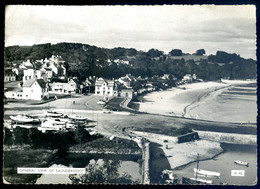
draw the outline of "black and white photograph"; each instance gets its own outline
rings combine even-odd
[[[256,6],[251,4],[237,5],[86,5],[13,5],[5,6],[3,93],[3,142],[2,177],[3,183],[8,185],[19,184],[46,185],[52,184],[77,185],[89,184],[150,185],[201,185],[254,186],[258,183],[257,177],[257,61]]]

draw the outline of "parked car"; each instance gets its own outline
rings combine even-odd
[[[102,100],[99,100],[97,103],[97,104],[104,105],[106,102]]]

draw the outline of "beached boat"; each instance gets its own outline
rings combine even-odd
[[[199,169],[194,168],[195,175],[196,174],[198,174],[203,175],[207,177],[219,177],[220,175],[220,173],[218,172],[209,171],[205,170]]]
[[[195,179],[197,178],[189,178],[194,181],[198,181],[202,183],[211,184],[212,184],[212,180],[208,180],[199,178]]]
[[[240,165],[249,166],[249,163],[247,162],[242,161],[238,160],[235,160],[234,163]]]
[[[60,113],[54,111],[48,110],[44,112],[44,115],[47,117],[59,117],[64,116],[62,115],[64,114]]]
[[[78,115],[73,114],[69,114],[71,115],[68,115],[68,119],[69,118],[76,121],[85,121],[88,119],[86,117]]]
[[[56,120],[52,120],[48,119],[50,120],[46,120],[42,122],[41,127],[52,128],[57,128],[59,130],[63,128],[65,128],[66,124],[66,122]]]
[[[41,121],[38,119],[36,119],[28,115],[19,115],[13,116],[15,115],[11,116],[10,115],[10,119],[11,119],[16,122],[24,123],[39,122]]]

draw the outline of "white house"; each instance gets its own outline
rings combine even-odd
[[[4,90],[5,94],[4,92],[6,98],[18,99],[22,99],[22,92],[23,94],[22,90],[23,92],[21,85],[22,84],[18,81],[14,81],[16,82],[9,82],[4,84]]]
[[[182,82],[188,82],[188,83],[193,81],[194,80],[198,79],[197,78],[196,74],[190,75],[192,74],[185,74],[187,75],[183,76]]]
[[[43,68],[39,70],[35,70],[35,74],[37,79],[43,79],[46,83],[48,81],[47,74],[46,70]]]
[[[5,92],[5,96],[6,98],[19,99],[23,99],[23,91],[22,87],[15,87],[17,88],[7,89]]]
[[[122,77],[117,80],[126,87],[128,88],[132,87],[130,86],[131,84],[131,82],[129,78],[127,77]]]
[[[12,73],[12,70],[5,70],[4,81],[5,82],[16,81],[16,75],[13,71]]]
[[[69,79],[68,84],[68,89],[67,89],[69,93],[77,93],[79,89],[80,83],[79,85],[79,81],[75,78],[71,78],[73,79]]]
[[[50,84],[51,86],[51,91],[49,92],[56,93],[68,93],[68,83],[56,82],[54,82]]]
[[[23,61],[19,66],[20,69],[33,68],[33,64],[31,63],[29,59],[27,61]]]
[[[77,79],[73,78],[74,79],[68,79],[70,80],[66,83],[64,82],[54,82],[50,84],[51,86],[51,92],[54,93],[66,94],[71,93],[77,93],[79,91],[79,87],[80,85]]]
[[[66,69],[63,65],[65,61],[62,60],[61,56],[56,56],[52,55],[52,57],[48,59],[46,57],[44,61],[43,61],[44,63],[43,68],[48,68],[52,70],[53,74],[57,76],[62,79],[64,79],[66,75]]]
[[[34,69],[32,68],[28,68],[30,69],[24,69],[23,80],[24,84],[27,80],[33,79],[36,79],[36,74]]]
[[[102,78],[100,78],[96,81],[95,86],[95,94],[98,95],[103,95],[114,96],[112,95],[117,94],[117,91],[114,91],[115,87],[115,84],[114,80],[105,80]]]
[[[48,99],[49,99],[48,85],[47,84],[43,79],[27,79],[23,85],[23,99],[37,100]]]
[[[129,88],[123,88],[120,92],[120,96],[123,97],[132,99],[133,97],[133,91],[134,93],[133,89]]]
[[[44,68],[46,72],[47,78],[49,81],[52,77],[53,79],[53,72],[51,68],[46,68],[48,67]]]

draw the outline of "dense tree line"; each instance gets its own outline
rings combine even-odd
[[[61,55],[65,61],[65,65],[69,76],[76,76],[83,81],[86,77],[94,75],[98,77],[111,78],[117,78],[129,73],[135,76],[150,77],[156,75],[171,74],[180,79],[187,73],[196,74],[200,78],[204,80],[217,80],[224,77],[228,77],[232,79],[239,79],[256,78],[256,61],[252,59],[245,59],[234,53],[232,54],[222,51],[217,51],[215,55],[210,55],[206,58],[194,61],[195,60],[184,60],[186,54],[179,49],[174,49],[167,54],[162,51],[155,49],[151,49],[146,52],[141,51],[131,48],[125,48],[119,47],[111,49],[101,48],[84,44],[76,43],[66,43],[50,44],[45,44],[29,46],[13,46],[5,48],[5,62],[6,66],[10,66],[10,62],[24,61],[29,59],[32,61],[51,57],[51,55]],[[191,55],[197,57],[202,56],[207,52],[203,49],[199,49]],[[129,61],[129,64],[119,64],[113,61],[117,59]],[[169,58],[169,56],[175,57],[177,58]],[[41,65],[35,65],[38,67]]]
[[[96,138],[96,136],[91,136],[85,129],[80,127],[75,130],[66,132],[59,132],[47,131],[43,133],[36,128],[27,129],[18,127],[16,127],[12,132],[8,129],[4,128],[4,145],[10,146],[11,145],[30,145],[32,149],[33,148],[38,149],[38,148],[51,149],[58,149],[65,152],[70,146],[87,142]]]

